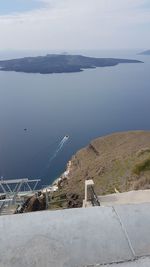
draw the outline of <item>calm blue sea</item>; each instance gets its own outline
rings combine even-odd
[[[73,154],[79,149],[85,146],[94,138],[119,131],[135,130],[139,129],[150,130],[150,56],[141,56],[137,55],[137,51],[83,51],[79,53],[90,56],[107,57],[128,58],[144,60],[144,64],[124,64],[113,67],[100,68],[88,70],[79,73],[42,75],[38,74],[29,74],[10,72],[0,72],[0,176],[7,178],[20,178],[24,177],[33,178],[42,178],[42,185],[49,184],[64,171],[66,164]],[[0,54],[0,59],[17,57],[30,54],[28,52],[23,54],[15,52],[7,52]],[[56,157],[50,162],[62,139],[65,135],[69,135],[70,137]],[[33,56],[39,53],[34,51]],[[27,127],[27,131],[23,130]]]

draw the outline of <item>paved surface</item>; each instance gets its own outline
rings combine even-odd
[[[101,266],[106,267],[150,267],[150,257],[144,257],[146,258],[141,258],[134,261],[132,261],[121,263],[113,264],[103,265],[99,265],[87,266],[90,267],[103,267]]]
[[[124,225],[125,228],[128,236],[129,236],[135,255],[139,256],[150,255],[150,205],[149,203],[147,204],[141,204],[133,206],[131,205],[125,206],[125,209],[122,208],[124,207],[118,206],[115,207],[116,211]]]
[[[150,266],[150,262],[149,258],[139,258],[150,255],[150,204],[130,205],[126,205],[111,207],[106,207],[84,208],[59,211],[48,211],[24,214],[22,215],[0,216],[0,267],[52,267],[69,267],[100,266],[103,264],[114,267],[125,267]],[[117,265],[112,263],[119,263]]]
[[[116,193],[104,196],[99,196],[99,200],[101,204],[101,205],[106,206],[118,205],[125,204],[131,204],[146,203],[150,202],[150,190],[140,190],[136,191],[132,191],[121,193]]]

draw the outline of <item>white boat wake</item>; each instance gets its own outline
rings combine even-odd
[[[50,157],[48,161],[47,168],[48,168],[51,162],[55,159],[57,155],[62,149],[66,142],[68,141],[69,137],[67,134],[65,137],[64,135],[64,137],[59,144],[56,149],[52,156]]]

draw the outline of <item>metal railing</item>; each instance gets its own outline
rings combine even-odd
[[[100,206],[100,202],[94,190],[93,186],[89,186],[89,190],[91,199],[91,202],[93,206]]]

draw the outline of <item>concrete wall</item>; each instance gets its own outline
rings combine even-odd
[[[112,207],[99,207],[83,209],[75,209],[60,211],[45,211],[20,215],[0,216],[0,267],[73,267],[94,266],[104,264],[119,263],[122,265],[110,265],[115,267],[124,266],[122,267],[134,266],[150,266],[150,261],[148,265],[149,258],[141,259],[141,257],[150,255],[150,204],[129,205],[125,205]],[[136,265],[138,262],[134,260],[145,260],[145,265]]]

